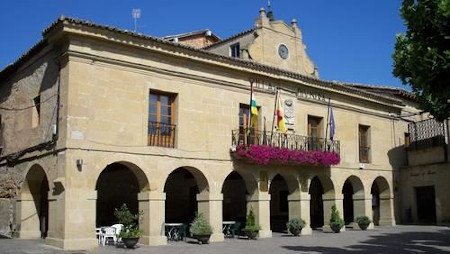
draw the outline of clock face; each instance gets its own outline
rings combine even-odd
[[[286,45],[282,44],[281,44],[278,49],[278,52],[281,58],[283,59],[287,59],[289,55],[289,51]]]

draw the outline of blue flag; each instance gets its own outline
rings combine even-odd
[[[329,120],[330,134],[330,140],[334,140],[335,132],[335,123],[333,111],[332,107],[330,105],[330,116]]]

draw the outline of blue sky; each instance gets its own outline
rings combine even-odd
[[[267,0],[169,0],[109,0],[0,0],[0,27],[1,31],[0,50],[0,70],[12,62],[41,38],[41,31],[61,15],[86,19],[100,24],[111,25],[126,29],[133,29],[131,10],[136,7],[142,9],[142,16],[139,22],[139,32],[155,36],[161,36],[208,28],[222,38],[229,36],[252,27],[257,16],[259,8],[267,5]],[[406,30],[399,15],[401,0],[271,0],[275,17],[290,22],[292,18],[296,18],[302,31],[308,54],[318,67],[321,79],[405,87],[400,81],[392,76],[392,55],[396,34]]]

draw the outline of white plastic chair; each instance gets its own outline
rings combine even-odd
[[[103,230],[102,239],[102,244],[104,247],[106,243],[108,238],[112,239],[114,244],[117,242],[116,229],[113,227],[106,227],[101,230]]]
[[[117,238],[115,244],[116,242],[116,244],[121,242],[121,237],[120,239],[119,235],[122,230],[124,226],[123,224],[115,224],[110,227],[115,228],[115,233]]]

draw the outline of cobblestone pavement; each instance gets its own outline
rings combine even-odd
[[[228,239],[224,242],[201,245],[191,242],[171,242],[166,246],[150,247],[142,245],[133,250],[117,248],[113,246],[98,247],[89,251],[78,251],[66,252],[46,245],[41,241],[10,239],[0,239],[0,253],[25,253],[29,254],[54,253],[76,254],[81,253],[93,253],[97,254],[116,253],[138,254],[142,253],[161,254],[169,253],[198,254],[209,253],[222,254],[243,254],[302,253],[324,253],[329,254],[352,253],[393,253],[397,254],[404,253],[450,253],[450,228],[433,226],[398,226],[394,227],[379,227],[374,230],[364,231],[355,231],[349,230],[337,234],[315,231],[309,236],[293,237],[283,234],[274,233],[274,237],[255,241],[251,241],[244,239]]]

